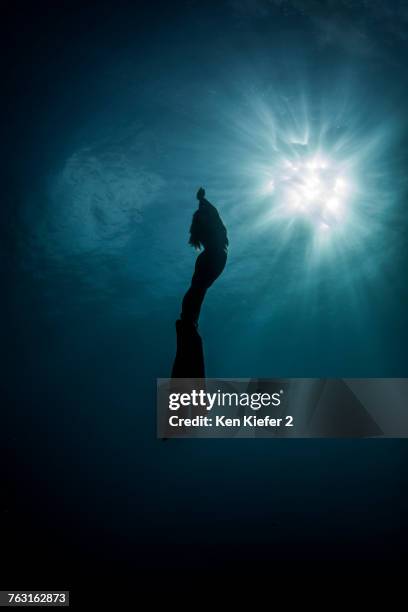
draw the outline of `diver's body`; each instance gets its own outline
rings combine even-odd
[[[185,323],[190,323],[197,327],[201,306],[207,290],[222,272],[226,264],[227,256],[228,239],[226,229],[215,207],[205,199],[205,190],[201,187],[196,195],[199,202],[199,209],[194,213],[190,233],[189,243],[196,248],[204,247],[203,251],[197,258],[190,288],[183,298],[181,320]]]

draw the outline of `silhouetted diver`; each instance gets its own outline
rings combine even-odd
[[[172,378],[186,378],[205,379],[205,367],[202,341],[197,329],[201,306],[207,290],[222,272],[226,264],[228,240],[227,233],[216,208],[205,199],[205,190],[201,187],[197,193],[200,208],[194,213],[190,233],[189,243],[197,248],[205,247],[203,251],[197,258],[195,268],[190,287],[183,298],[181,318],[176,321],[177,341],[177,350],[171,374]]]
[[[220,275],[225,267],[227,259],[227,248],[229,243],[226,229],[217,210],[205,197],[205,190],[201,187],[198,191],[196,196],[199,201],[198,210],[194,213],[190,231],[190,237],[189,244],[199,249],[204,246],[203,252],[197,257],[194,274],[190,286],[183,299],[181,317],[181,322],[197,326],[202,304],[207,290]]]

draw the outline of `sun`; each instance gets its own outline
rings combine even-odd
[[[315,229],[325,232],[330,232],[337,229],[346,222],[352,189],[352,183],[344,167],[326,156],[319,154],[317,155],[294,159],[283,159],[275,166],[265,189],[267,193],[274,195],[274,204],[279,212],[280,216],[286,216],[292,219],[297,217],[303,218]]]

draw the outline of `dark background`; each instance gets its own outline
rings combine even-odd
[[[207,298],[201,324],[209,376],[327,376],[406,377],[406,163],[408,79],[405,67],[408,13],[403,3],[267,1],[114,3],[5,3],[2,18],[2,180],[1,237],[3,284],[1,471],[2,588],[74,588],[87,576],[124,580],[138,569],[164,571],[169,568],[286,569],[306,562],[393,566],[405,552],[407,446],[405,440],[171,440],[165,443],[155,439],[155,378],[169,375],[175,347],[174,323],[195,259],[186,244],[196,187],[204,183],[228,227],[232,247],[227,269]],[[321,135],[319,141],[355,163],[361,208],[355,208],[347,237],[330,252],[307,259],[309,237],[303,230],[289,235],[282,226],[262,220],[269,203],[256,195],[267,161],[280,153],[280,142],[296,128]]]

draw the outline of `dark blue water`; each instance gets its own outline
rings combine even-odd
[[[362,3],[337,3],[335,11],[301,2],[222,3],[215,7],[179,2],[176,7],[127,5],[38,10],[11,15],[6,39],[10,60],[7,74],[10,94],[3,145],[5,183],[4,216],[5,325],[4,396],[11,422],[3,432],[9,491],[4,506],[14,538],[43,541],[43,567],[51,567],[57,538],[69,552],[62,565],[75,558],[75,571],[105,567],[225,566],[234,563],[270,564],[297,559],[393,560],[399,557],[406,505],[407,443],[396,440],[193,440],[161,442],[155,439],[155,380],[169,375],[175,348],[174,322],[196,258],[187,244],[196,188],[203,183],[229,229],[230,251],[227,269],[207,295],[200,324],[208,376],[403,377],[407,375],[406,162],[408,80],[404,70],[407,16],[402,2],[392,10],[380,1],[370,13]],[[306,162],[319,153],[350,182],[342,217],[323,239],[314,217],[301,217],[266,187],[287,160]]]

